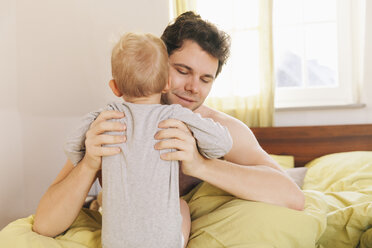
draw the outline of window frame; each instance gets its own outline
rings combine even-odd
[[[338,106],[351,105],[359,103],[359,95],[358,90],[361,79],[361,55],[363,35],[363,25],[364,18],[362,14],[364,0],[338,0],[337,12],[338,54],[338,86],[334,87],[294,88],[282,88],[276,87],[275,100],[275,109],[286,108],[332,106]]]

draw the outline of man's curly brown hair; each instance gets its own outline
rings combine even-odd
[[[215,25],[202,19],[200,15],[198,15],[191,11],[188,11],[177,17],[175,21],[167,26],[162,35],[161,38],[167,46],[167,50],[169,57],[176,50],[182,47],[184,40],[191,40],[195,42],[205,51],[219,60],[216,76],[221,72],[222,67],[226,62],[230,54],[230,47],[231,41],[229,35],[223,31],[218,29]]]

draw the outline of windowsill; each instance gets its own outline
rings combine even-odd
[[[338,105],[333,105],[315,106],[303,106],[285,107],[275,107],[275,111],[277,112],[288,111],[292,111],[311,110],[323,110],[342,109],[358,109],[366,107],[366,104],[362,103],[358,103],[354,104]]]

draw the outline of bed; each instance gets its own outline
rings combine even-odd
[[[283,157],[289,167],[307,167],[307,172],[302,186],[306,199],[305,211],[298,211],[263,203],[241,200],[205,182],[199,184],[183,198],[189,203],[192,220],[192,228],[188,248],[226,247],[237,248],[266,248],[270,247],[289,248],[327,248],[347,248],[351,247],[368,248],[372,247],[372,124],[356,125],[251,128],[261,146],[276,159]],[[69,247],[73,248],[92,247],[100,247],[101,217],[98,212],[83,208],[70,230],[54,238],[47,238],[32,232],[33,215],[12,222],[0,232],[0,247]]]
[[[251,128],[257,139],[264,150],[271,154],[284,155],[289,155],[294,156],[296,167],[302,167],[312,160],[321,156],[333,153],[355,151],[372,151],[372,124],[365,124],[361,125],[339,125],[317,126],[274,127],[260,128]]]

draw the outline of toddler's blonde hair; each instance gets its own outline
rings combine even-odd
[[[161,39],[151,34],[129,33],[125,33],[112,50],[111,62],[113,79],[115,80],[118,88],[123,95],[131,97],[142,97],[151,95],[156,93],[160,93],[166,86],[168,79],[168,54],[165,45]]]

